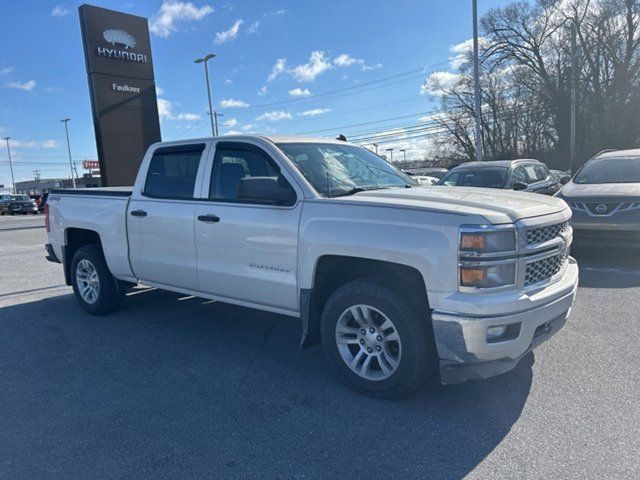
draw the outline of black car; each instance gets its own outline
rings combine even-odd
[[[449,170],[445,168],[437,167],[426,167],[424,168],[417,168],[405,170],[405,174],[406,173],[413,176],[428,176],[440,179],[447,174]]]
[[[537,160],[531,159],[520,159],[518,160],[509,160],[478,162],[470,162],[459,165],[453,169],[439,181],[438,185],[457,186],[466,186],[518,190],[553,195],[568,181],[570,177],[559,177],[552,174],[545,164]]]
[[[0,214],[3,215],[7,214],[12,215],[20,213],[21,214],[38,214],[38,207],[35,201],[30,198],[29,196],[21,194],[4,194],[0,199]]]

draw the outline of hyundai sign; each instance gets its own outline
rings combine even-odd
[[[161,140],[148,23],[146,18],[83,4],[79,9],[86,66],[88,77],[102,186],[115,186],[132,185],[145,152],[149,145]]]

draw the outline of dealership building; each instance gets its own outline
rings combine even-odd
[[[40,195],[43,193],[55,188],[73,188],[73,180],[70,178],[52,178],[48,179],[38,179],[15,182],[16,193],[20,194],[35,195]],[[101,187],[101,177],[87,173],[80,177],[76,178],[76,188],[84,188]]]

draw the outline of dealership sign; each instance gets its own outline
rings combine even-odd
[[[79,7],[79,12],[92,107],[100,173],[103,186],[115,186],[132,185],[146,149],[152,144],[161,140],[158,110],[148,25],[146,18],[84,4]]]

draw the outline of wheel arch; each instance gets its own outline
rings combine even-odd
[[[428,297],[425,280],[419,270],[412,266],[404,264],[366,258],[340,255],[325,255],[318,258],[315,265],[311,288],[300,290],[300,308],[302,323],[302,333],[301,346],[305,348],[320,342],[320,317],[324,304],[332,293],[341,286],[353,280],[367,278],[374,279],[385,287],[402,295],[406,295],[406,292],[415,292],[413,297],[418,307],[429,308]]]
[[[99,233],[93,230],[80,228],[71,227],[66,229],[64,233],[63,258],[62,260],[65,280],[66,285],[71,285],[71,263],[74,255],[77,250],[84,245],[97,244],[102,248],[102,243]]]

